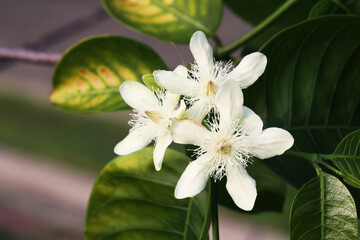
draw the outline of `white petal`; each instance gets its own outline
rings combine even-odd
[[[152,130],[151,132],[151,128],[144,126],[146,127],[140,127],[133,130],[120,142],[115,146],[114,151],[116,154],[121,155],[126,155],[139,150],[143,148],[148,145],[151,141],[153,136],[154,136]]]
[[[159,85],[166,89],[170,92],[176,94],[190,96],[196,96],[196,91],[193,90],[197,88],[198,88],[198,83],[195,81],[179,75],[171,71],[167,71],[161,70],[160,71],[156,71],[153,73],[156,81]]]
[[[221,84],[215,98],[215,104],[220,114],[220,124],[228,125],[234,121],[242,119],[243,113],[243,95],[242,91],[236,82],[232,80],[228,80]]]
[[[261,134],[263,126],[263,123],[260,117],[254,112],[249,108],[244,106],[243,127],[242,132],[247,135],[254,136]]]
[[[180,95],[171,93],[169,92],[167,92],[164,101],[163,105],[165,105],[170,108],[172,109],[170,110],[174,110],[175,108],[178,104],[180,99]]]
[[[174,70],[173,72],[185,78],[187,78],[188,74],[188,70],[185,66],[181,65],[178,65]]]
[[[237,206],[242,209],[246,211],[250,211],[253,207],[257,196],[256,185],[255,180],[251,177],[249,175],[246,171],[242,166],[237,166],[227,170],[226,176],[227,174],[227,180],[226,187],[228,192]]]
[[[171,132],[169,131],[164,131],[163,133],[158,136],[157,137],[155,147],[153,154],[153,159],[155,167],[156,170],[159,171],[161,169],[163,160],[167,147],[171,144],[172,140]]]
[[[160,108],[158,100],[152,91],[141,83],[134,81],[125,81],[120,87],[120,93],[125,102],[134,109],[139,110],[137,111],[143,112],[151,110],[157,110]]]
[[[200,31],[196,31],[192,36],[190,42],[190,49],[194,58],[196,62],[199,67],[200,72],[210,75],[212,67],[213,67],[213,52],[212,48],[207,39],[204,33]]]
[[[171,116],[172,117],[179,118],[183,117],[184,114],[186,110],[186,105],[183,99],[182,101],[181,99],[180,104],[177,109],[174,110]]]
[[[238,82],[239,83],[241,88],[246,88],[251,85],[262,75],[265,70],[266,65],[267,63],[267,59],[265,55],[259,52],[255,52],[244,57],[237,67],[231,72],[227,75],[227,79],[232,79]]]
[[[250,154],[259,158],[262,159],[270,158],[274,156],[283,154],[287,150],[294,144],[294,140],[291,134],[285,130],[280,128],[266,128],[260,135],[256,136],[244,136],[244,140],[246,140],[248,151]]]
[[[196,121],[201,122],[208,113],[206,110],[204,112],[204,106],[198,101],[197,101],[188,109],[184,112],[184,117],[196,120]]]
[[[198,145],[198,147],[201,142],[201,140],[204,136],[208,136],[211,132],[209,131],[197,121],[192,119],[187,119],[183,120],[173,120],[173,122],[171,128],[173,135],[173,141],[177,143],[184,144],[189,144]]]
[[[206,186],[209,176],[208,171],[208,167],[206,162],[209,157],[205,154],[196,160],[190,163],[185,170],[181,176],[176,186],[175,191],[175,198],[180,199],[194,196],[201,192]]]

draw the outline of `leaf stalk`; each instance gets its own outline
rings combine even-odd
[[[292,7],[293,5],[297,0],[289,0],[287,1],[286,1],[274,12],[259,24],[251,30],[233,42],[223,47],[220,47],[216,48],[215,53],[215,57],[220,59],[223,58],[247,43],[253,39],[257,36],[272,23],[282,15],[288,11],[288,9]]]
[[[211,184],[211,204],[212,226],[212,230],[213,240],[219,240],[219,233],[218,214],[218,208],[217,189],[217,183],[211,179],[210,178]]]

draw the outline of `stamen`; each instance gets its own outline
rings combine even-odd
[[[207,96],[214,95],[215,95],[218,89],[218,87],[214,82],[210,81],[207,84],[205,89],[206,93]]]
[[[217,152],[223,155],[228,154],[231,150],[232,147],[230,143],[225,140],[221,140],[223,141],[218,142],[216,146],[217,150]]]

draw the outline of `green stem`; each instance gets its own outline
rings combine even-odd
[[[339,170],[333,167],[324,161],[322,160],[320,160],[319,163],[324,166],[328,169],[330,170],[341,177],[348,180],[348,181],[353,182],[353,179],[350,178],[345,174]],[[358,183],[353,183],[356,184]]]
[[[316,162],[318,159],[318,154],[302,152],[290,150],[288,150],[282,155],[288,156],[300,158],[307,160],[311,162]]]
[[[217,191],[216,182],[215,182],[211,179],[211,201],[212,219],[212,228],[213,240],[219,240],[219,233],[218,216],[218,206],[217,195]]]
[[[288,0],[269,16],[258,25],[240,38],[231,43],[226,46],[218,48],[217,48],[215,52],[216,58],[222,58],[230,53],[234,51],[248,42],[261,33],[266,28],[288,10],[297,0]]]
[[[216,45],[216,48],[221,48],[222,47],[222,43],[221,40],[218,35],[214,35],[216,36],[213,36],[213,39]]]

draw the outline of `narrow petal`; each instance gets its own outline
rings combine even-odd
[[[213,66],[213,52],[212,48],[207,39],[205,34],[201,31],[196,31],[192,36],[190,42],[190,49],[195,60],[198,66],[200,71],[209,75]]]
[[[181,100],[178,107],[173,112],[171,116],[171,117],[180,118],[183,116],[186,110],[186,105],[184,101],[185,100]]]
[[[195,120],[191,119],[187,119],[183,120],[173,120],[173,124],[172,124],[171,128],[173,135],[173,141],[177,143],[184,144],[191,144],[199,146],[203,137],[208,136],[211,132],[206,129],[203,125]]]
[[[246,141],[247,147],[248,152],[252,155],[262,159],[270,158],[282,154],[292,146],[294,142],[294,140],[291,134],[285,130],[280,128],[266,128],[260,135],[256,136],[244,136],[244,140]]]
[[[120,142],[115,146],[114,151],[116,154],[121,155],[126,155],[139,150],[143,148],[148,145],[151,141],[153,137],[153,133],[150,128],[145,126],[146,127],[140,127],[133,130]]]
[[[157,137],[155,147],[153,154],[153,159],[155,167],[155,168],[157,171],[161,170],[163,160],[167,147],[171,144],[172,140],[171,132],[169,131],[164,131],[163,133],[158,136]]]
[[[178,104],[180,99],[180,95],[171,93],[169,92],[167,92],[164,101],[163,105],[167,105],[165,106],[171,108],[171,110],[174,110],[175,108]]]
[[[178,65],[174,70],[173,72],[185,78],[187,78],[188,74],[188,70],[185,66],[181,65]]]
[[[241,88],[246,88],[251,85],[262,75],[265,70],[266,65],[267,63],[267,59],[265,55],[259,52],[255,52],[244,57],[237,67],[231,72],[227,75],[227,79],[232,79],[238,82],[239,83]]]
[[[209,179],[208,168],[206,161],[209,157],[205,154],[196,160],[190,163],[185,170],[181,176],[176,186],[175,191],[175,198],[180,199],[194,196],[201,192],[206,186],[208,179]]]
[[[228,125],[234,121],[242,119],[243,113],[243,95],[242,91],[236,82],[232,80],[228,80],[221,84],[215,98],[215,104],[220,114],[220,124]]]
[[[155,77],[156,82],[161,86],[166,89],[170,92],[175,94],[184,95],[192,97],[192,96],[196,96],[196,91],[193,90],[197,88],[198,88],[198,83],[195,81],[182,76],[175,73],[171,71],[167,71],[161,70],[160,71],[156,71],[153,73]]]
[[[249,108],[244,106],[243,126],[242,131],[245,134],[251,136],[256,136],[262,133],[263,123],[260,117],[254,112]]]
[[[203,122],[202,121],[208,113],[204,107],[201,103],[202,102],[197,101],[188,109],[184,112],[184,117],[188,118],[193,119],[199,122]]]
[[[250,211],[253,207],[257,196],[256,185],[255,180],[251,177],[249,175],[246,171],[242,166],[237,166],[227,170],[227,180],[226,187],[228,192],[237,206],[242,209],[246,211]]]
[[[151,110],[156,110],[160,108],[158,101],[158,100],[153,92],[148,88],[142,84],[138,82],[134,81],[125,81],[120,87],[120,93],[125,102],[131,107],[141,112],[143,112]]]

